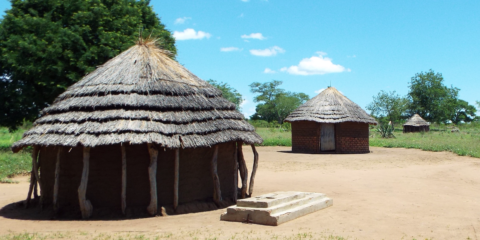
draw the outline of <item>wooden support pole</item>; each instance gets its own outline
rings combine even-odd
[[[249,196],[252,196],[253,191],[254,187],[254,183],[256,172],[258,167],[259,155],[255,148],[254,144],[251,144],[251,147],[254,154],[254,159],[252,171],[250,180],[249,191]]]
[[[173,204],[174,210],[176,210],[178,206],[178,202],[179,196],[178,197],[179,189],[179,161],[180,157],[179,154],[179,150],[178,147],[175,151],[175,155],[174,170],[174,195]]]
[[[39,199],[39,194],[38,196],[37,189],[38,191],[37,187],[39,187],[39,184],[35,177],[35,175],[32,169],[32,177],[34,180],[34,186],[33,191],[34,199],[37,200]],[[37,159],[37,168],[41,168],[40,163]],[[32,168],[33,170],[33,165]]]
[[[35,184],[35,177],[33,171],[33,164],[32,167],[30,180],[30,184],[28,193],[27,198],[25,202],[25,203],[24,207],[27,208],[29,207],[29,204],[30,202],[33,189],[36,185]]]
[[[215,145],[214,147],[214,151],[211,163],[211,171],[213,182],[214,191],[213,192],[213,199],[217,206],[221,206],[220,205],[222,201],[219,178],[217,173],[217,169],[218,149],[218,145]]]
[[[126,170],[127,164],[126,147],[122,143],[121,147],[122,161],[122,179],[121,198],[121,206],[122,214],[126,215],[126,195],[127,175],[127,168]]]
[[[233,200],[236,204],[237,200],[238,194],[238,169],[239,171],[238,162],[238,158],[237,147],[235,144],[234,159],[234,165],[233,163],[234,168],[233,171],[234,169],[233,175],[234,179]],[[236,144],[238,144],[237,142]]]
[[[54,212],[57,213],[58,213],[58,193],[59,183],[60,165],[60,161],[63,148],[60,145],[58,148],[57,155],[55,173],[54,191],[53,198],[53,204]]]
[[[86,195],[88,180],[89,170],[90,148],[91,147],[84,147],[83,150],[83,168],[80,186],[79,185],[78,191],[79,203],[83,218],[86,219],[90,217],[92,213],[93,207],[90,201],[86,199]]]
[[[148,170],[149,174],[150,188],[150,192],[151,198],[149,206],[147,208],[148,213],[153,216],[157,214],[158,210],[157,197],[156,174],[157,170],[157,166],[158,150],[155,146],[154,144],[148,143],[148,149],[150,156],[150,164]]]
[[[41,183],[39,174],[38,169],[37,161],[39,150],[40,149],[39,146],[33,146],[32,156],[32,160],[33,172],[35,177],[35,181],[38,183],[40,190],[40,205],[42,209],[43,207],[43,196],[42,185]]]
[[[239,142],[237,145],[238,153],[238,159],[240,174],[242,182],[241,194],[241,198],[243,199],[247,197],[247,189],[248,173],[248,169],[247,169],[243,153],[243,149],[242,148],[243,142]]]

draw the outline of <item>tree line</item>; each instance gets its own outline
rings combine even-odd
[[[371,111],[371,115],[378,119],[381,122],[391,122],[393,126],[401,121],[406,119],[414,114],[418,114],[428,122],[443,123],[452,123],[456,124],[474,121],[478,119],[475,106],[471,105],[458,97],[459,89],[453,86],[449,87],[445,86],[443,77],[441,73],[436,73],[432,70],[428,70],[430,71],[417,73],[411,79],[409,86],[409,93],[405,96],[401,96],[394,91],[388,92],[382,90],[375,96],[373,96],[373,100],[366,108]],[[480,108],[480,101],[476,102]]]

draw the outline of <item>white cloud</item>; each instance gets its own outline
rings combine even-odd
[[[220,49],[220,51],[225,52],[240,51],[244,50],[236,47],[224,47]]]
[[[211,34],[206,32],[200,31],[198,31],[198,32],[191,28],[187,28],[182,32],[174,31],[173,37],[177,40],[181,40],[200,39],[207,38],[207,39],[211,37]]]
[[[254,49],[250,50],[250,52],[252,55],[265,57],[274,56],[278,54],[276,53],[284,53],[285,51],[285,50],[277,46],[275,46],[265,49]]]
[[[249,103],[249,101],[245,99],[242,99],[244,100],[240,103],[240,107],[244,107],[245,105],[245,104]]]
[[[265,68],[264,73],[271,74],[272,74],[277,72],[269,68]]]
[[[326,89],[324,88],[314,91],[317,95],[318,94]]]
[[[263,36],[262,33],[252,33],[248,35],[245,35],[247,34],[241,35],[242,40],[243,39],[253,39],[264,40],[267,38]]]
[[[325,57],[326,53],[322,52],[317,52],[318,56],[313,56],[309,58],[303,58],[297,66],[283,67],[280,71],[285,71],[293,75],[321,75],[329,73],[335,73],[348,71],[348,72],[352,71],[340,65],[332,63],[332,59]]]
[[[177,18],[174,23],[175,24],[183,24],[188,20],[192,18],[189,17],[180,17],[182,18]]]

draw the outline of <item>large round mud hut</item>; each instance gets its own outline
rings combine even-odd
[[[369,153],[369,124],[375,125],[378,123],[359,106],[350,100],[333,87],[329,87],[299,107],[284,120],[291,123],[292,127],[292,152],[309,153]]]
[[[404,133],[413,132],[428,132],[429,130],[429,123],[423,119],[420,115],[416,114],[414,114],[411,118],[410,117],[404,125],[403,123],[403,131]]]
[[[14,153],[27,146],[32,146],[32,179],[26,202],[28,207],[32,191],[38,184],[41,192],[39,201],[41,206],[52,206],[56,213],[69,209],[86,219],[107,210],[125,214],[133,213],[157,215],[162,207],[180,213],[204,210],[236,203],[237,196],[243,198],[252,194],[258,156],[253,144],[262,142],[261,137],[254,132],[254,128],[244,120],[244,116],[235,109],[235,105],[222,97],[222,92],[196,76],[170,57],[170,53],[157,47],[154,41],[141,39],[133,46],[107,62],[70,87],[48,107],[42,110],[41,117],[34,122],[34,127],[25,133],[22,139],[11,146]],[[247,187],[248,171],[243,158],[242,144],[251,144],[254,154],[254,164],[248,192]],[[243,186],[238,190],[238,171]]]

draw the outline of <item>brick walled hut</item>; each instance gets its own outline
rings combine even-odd
[[[39,199],[40,206],[53,206],[55,213],[68,211],[84,218],[107,212],[157,215],[161,207],[179,213],[207,210],[234,204],[238,195],[242,198],[252,194],[253,184],[258,158],[253,144],[262,142],[261,137],[255,133],[254,128],[244,120],[244,116],[235,109],[235,105],[222,97],[222,92],[196,76],[170,57],[170,53],[157,47],[154,41],[140,39],[138,43],[107,62],[69,88],[48,107],[42,110],[41,117],[34,122],[34,127],[25,133],[22,139],[12,145],[14,153],[27,146],[32,146],[32,179],[25,206],[30,203],[32,190],[36,191],[38,182],[41,193]],[[251,144],[255,157],[248,194],[247,189],[248,172],[241,149],[242,143]],[[238,193],[238,173],[239,169],[242,187]]]
[[[428,132],[429,130],[429,123],[417,114],[415,114],[410,118],[409,118],[405,124],[403,126],[403,131],[404,133],[413,132]]]
[[[288,116],[284,121],[292,123],[292,152],[311,153],[369,153],[369,124],[375,125],[378,123],[359,106],[350,100],[333,87],[330,87],[325,90],[299,107]]]

